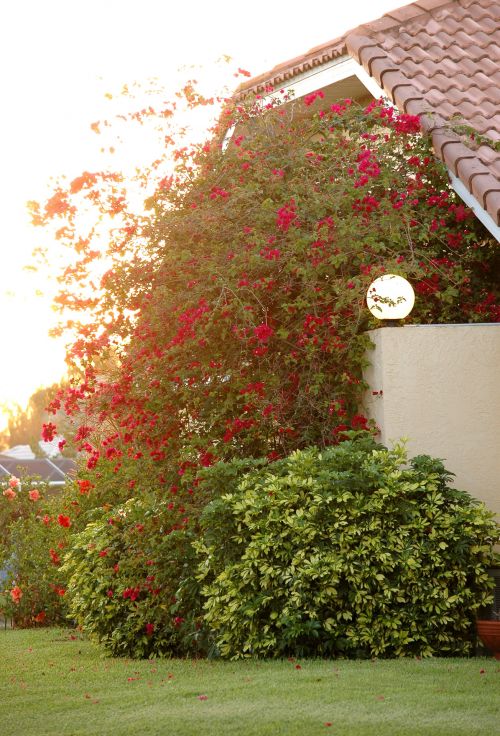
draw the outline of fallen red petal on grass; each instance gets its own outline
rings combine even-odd
[[[480,672],[480,674],[485,674],[485,670],[483,669],[481,669]]]
[[[334,724],[331,722],[326,722],[325,721],[324,726],[329,727],[330,727]]]
[[[197,696],[199,700],[204,701],[208,700],[208,696],[203,694],[198,696]]]
[[[295,667],[296,670],[301,670],[302,668],[300,664],[296,664]]]

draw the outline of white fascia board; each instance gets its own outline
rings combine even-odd
[[[320,66],[297,75],[279,86],[285,94],[280,94],[276,91],[262,97],[259,101],[262,108],[271,103],[278,104],[287,102],[283,98],[289,93],[293,91],[293,99],[297,99],[352,76],[358,77],[361,82],[375,98],[383,97],[387,98],[385,92],[379,88],[374,81],[366,72],[352,57],[346,55],[330,61]],[[222,145],[223,152],[229,143],[236,127],[232,126],[226,133]]]
[[[359,77],[359,70],[364,71],[356,61],[347,55],[333,60],[311,70],[306,71],[283,83],[280,87],[286,93],[293,90],[293,98],[297,99],[352,76],[358,76],[364,85],[367,86],[364,80]],[[275,92],[265,96],[262,100],[263,107],[271,101],[282,101],[282,96]]]
[[[385,91],[376,81],[373,77],[369,75],[362,65],[361,65],[353,59],[351,59],[355,67],[355,74],[361,82],[376,100],[381,98],[393,104],[390,100],[389,97]]]

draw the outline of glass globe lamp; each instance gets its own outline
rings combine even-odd
[[[385,274],[373,281],[368,290],[366,299],[368,308],[373,316],[389,325],[395,325],[398,321],[407,317],[410,313],[414,305],[415,299],[414,291],[410,283],[404,278],[400,276],[392,274]]]

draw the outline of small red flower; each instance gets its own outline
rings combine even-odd
[[[70,517],[62,514],[59,514],[57,520],[60,526],[67,528],[71,527],[71,522]]]
[[[23,594],[22,590],[17,586],[16,586],[10,591],[10,595],[12,600],[16,605],[19,604]]]
[[[40,494],[38,490],[34,489],[33,489],[29,491],[29,499],[33,501],[36,501],[40,499]]]
[[[79,487],[79,492],[83,495],[89,493],[91,488],[93,487],[93,485],[89,480],[85,479],[78,479],[77,483]]]
[[[362,415],[357,414],[352,418],[351,425],[353,429],[362,430],[367,430],[367,422],[368,422],[367,418]]]
[[[49,551],[50,556],[53,564],[55,565],[59,565],[61,561],[59,556],[56,551],[52,548]]]
[[[42,424],[42,439],[46,442],[51,442],[54,438],[56,434],[56,425],[50,422]]]
[[[154,624],[150,623],[147,623],[145,626],[145,630],[147,635],[150,636],[154,633],[155,628]]]
[[[268,342],[274,333],[274,331],[268,324],[262,324],[254,328],[254,334],[259,342],[264,343]]]

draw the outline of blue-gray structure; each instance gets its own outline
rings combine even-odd
[[[76,464],[74,460],[67,458],[58,457],[51,459],[45,458],[23,459],[16,458],[6,455],[0,453],[0,481],[10,478],[12,476],[18,477],[21,481],[23,477],[38,477],[43,481],[55,486],[62,485],[76,473]]]

